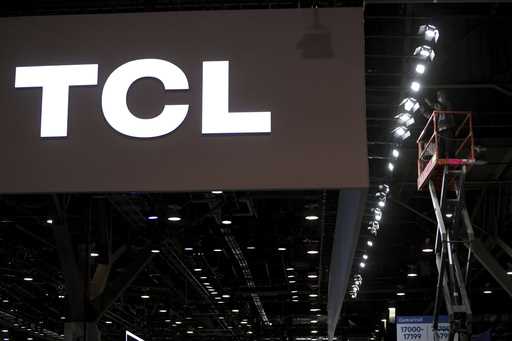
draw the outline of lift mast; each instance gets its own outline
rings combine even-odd
[[[439,310],[442,296],[445,302],[449,320],[448,341],[470,341],[472,332],[471,323],[472,311],[466,288],[466,283],[468,275],[474,237],[473,229],[465,203],[464,194],[464,183],[466,175],[475,162],[475,155],[471,112],[445,111],[434,111],[417,141],[418,147],[418,190],[423,191],[429,190],[437,222],[435,249],[435,257],[438,273],[433,315],[433,325],[434,337],[436,341],[440,339],[438,325]],[[463,268],[460,261],[464,252],[464,245],[468,248],[465,254],[466,260]]]

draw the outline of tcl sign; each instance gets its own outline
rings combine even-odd
[[[125,135],[140,138],[150,138],[165,135],[177,129],[187,116],[189,105],[165,105],[161,113],[150,119],[139,118],[129,110],[126,99],[129,88],[138,79],[149,77],[159,79],[166,90],[189,90],[189,84],[185,73],[175,64],[159,59],[137,59],[124,64],[113,71],[104,84],[102,95],[102,109],[104,117],[113,129]],[[40,137],[67,137],[69,89],[72,86],[84,86],[97,85],[98,75],[98,64],[83,64],[79,65],[68,65],[16,67],[15,88],[42,87],[41,124]],[[202,99],[202,134],[271,133],[271,112],[229,112],[229,61],[204,61],[203,66]]]

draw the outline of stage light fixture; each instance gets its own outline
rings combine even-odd
[[[363,254],[362,257],[365,261],[366,260],[368,259],[368,255],[367,254]]]
[[[435,57],[435,53],[433,49],[427,45],[423,45],[416,48],[413,54],[416,57],[421,60],[428,61],[428,60],[433,61]]]
[[[411,126],[415,121],[412,115],[408,112],[402,112],[398,114],[395,117],[401,125],[405,125],[407,127]]]
[[[366,264],[365,262],[360,262],[359,267],[361,268],[365,268]]]
[[[388,170],[392,172],[394,171],[394,164],[390,162],[389,162],[387,166]]]
[[[392,151],[392,156],[396,159],[398,158],[400,154],[398,149],[396,148],[395,147]]]
[[[392,132],[395,137],[400,139],[403,140],[407,139],[411,134],[407,127],[405,125],[401,125],[401,126],[396,127]]]
[[[158,216],[154,215],[151,215],[146,218],[151,221],[158,220]]]
[[[415,71],[418,75],[423,75],[425,72],[426,68],[425,64],[421,63],[417,63],[419,64],[416,64]]]
[[[399,110],[408,112],[412,114],[416,112],[420,107],[420,105],[416,99],[412,97],[407,97],[400,102],[399,106]]]
[[[410,89],[414,92],[416,92],[420,91],[421,87],[421,84],[417,81],[412,81],[410,85]]]
[[[439,38],[439,31],[435,26],[426,24],[428,25],[422,25],[419,27],[418,34],[422,36],[425,41],[432,43],[437,43],[437,42]]]
[[[367,242],[367,246],[372,247],[373,247],[374,243],[373,245],[373,241],[369,240]]]
[[[220,190],[212,190],[211,193],[217,195],[221,194],[224,192]]]

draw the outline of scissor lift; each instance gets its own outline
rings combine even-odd
[[[469,270],[469,263],[471,255],[471,247],[474,237],[473,230],[465,204],[464,195],[464,182],[466,174],[475,162],[475,156],[471,112],[444,111],[434,111],[417,141],[418,147],[418,190],[429,190],[435,212],[437,223],[435,253],[438,275],[433,317],[434,340],[439,340],[438,329],[438,320],[441,294],[446,304],[449,320],[449,332],[448,341],[471,341],[471,320],[472,312],[466,289],[466,283]],[[467,257],[464,272],[461,266],[458,253],[462,254],[463,250],[462,245],[467,245]]]

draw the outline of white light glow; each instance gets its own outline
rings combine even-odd
[[[145,119],[135,116],[129,109],[127,103],[127,94],[129,89],[134,82],[139,79],[148,77],[155,78],[161,81],[165,90],[188,90],[189,86],[187,78],[183,71],[177,66],[167,61],[158,59],[138,59],[126,63],[115,69],[107,79],[103,88],[102,101],[103,114],[108,123],[117,131],[128,136],[142,138],[150,138],[165,135],[175,130],[184,120],[188,112],[189,105],[164,105],[163,110],[159,114],[152,118]]]
[[[143,299],[148,299],[151,297],[148,295],[141,295],[140,297]]]
[[[453,214],[452,213],[448,213],[444,216],[446,216],[446,218],[452,218],[453,216]]]
[[[276,250],[283,252],[281,251],[286,251],[286,248],[284,247],[280,247]]]
[[[214,190],[210,192],[213,194],[217,194],[215,195],[221,194],[224,192],[220,190]]]
[[[400,154],[398,149],[393,149],[392,151],[392,155],[394,158],[398,158]]]
[[[185,246],[184,251],[193,251],[193,248],[191,247],[186,247]]]
[[[31,277],[24,277],[23,280],[26,281],[33,281],[33,278]]]
[[[197,272],[201,272],[202,270],[202,268],[194,268],[193,271]]]
[[[257,248],[254,246],[247,246],[247,250],[254,250]]]
[[[318,297],[318,294],[309,294],[309,297],[314,298]]]
[[[417,64],[415,70],[416,73],[420,74],[424,74],[426,68],[424,64]]]
[[[405,296],[405,293],[403,292],[397,292],[396,295],[399,296]]]
[[[483,293],[486,294],[492,294],[492,291],[490,290],[484,290]]]
[[[424,253],[432,253],[434,250],[431,248],[423,248],[422,251]]]
[[[53,224],[53,220],[51,219],[47,219],[46,222],[48,224]]]
[[[318,308],[311,308],[310,311],[312,312],[316,312],[321,310]]]
[[[174,222],[176,222],[181,221],[181,217],[176,216],[175,216],[168,217],[168,220]]]
[[[230,295],[229,294],[225,294],[221,296],[224,298],[230,298]]]
[[[69,87],[74,86],[96,85],[98,76],[98,64],[83,64],[81,65],[66,65],[44,66],[16,67],[15,84],[15,88],[42,87],[41,122],[40,137],[67,137],[68,119]]]
[[[369,240],[368,239],[367,244],[370,248],[371,247],[373,246],[373,242]]]
[[[508,275],[512,275],[512,271],[507,271],[506,275],[507,274]]]
[[[106,324],[112,324],[112,321],[105,321]]]
[[[364,254],[363,254],[362,258],[365,260],[367,260],[368,259],[368,255]]]
[[[286,271],[294,271],[294,268],[292,267],[288,267],[287,266]]]
[[[203,64],[203,83],[202,106],[202,134],[225,134],[248,133],[271,133],[271,112],[229,112],[229,61],[205,61]]]
[[[90,255],[92,257],[99,257],[99,253],[97,252],[91,252]]]
[[[231,311],[234,313],[238,313],[240,311],[237,309],[232,309]]]
[[[217,249],[213,249],[213,252],[217,252],[218,254],[218,252],[222,252],[222,249],[215,248]]]
[[[319,219],[319,217],[315,215],[309,215],[305,216],[305,219],[309,221],[314,221]]]
[[[307,253],[308,254],[312,255],[317,254],[320,252],[316,250],[308,250]]]
[[[227,219],[223,220],[220,222],[224,225],[228,225],[232,224],[232,221]]]
[[[366,265],[365,262],[360,262],[359,266],[362,268],[365,268]]]
[[[389,162],[387,167],[390,172],[391,170],[391,173],[394,169],[394,164],[390,162]]]
[[[416,277],[419,275],[416,273],[408,273],[407,276],[410,277]]]
[[[147,219],[150,220],[157,220],[158,218],[158,216],[152,215],[150,216],[148,216]]]
[[[309,274],[311,275],[307,275],[307,278],[311,279],[315,279],[318,278],[318,275],[314,274]]]
[[[385,201],[381,200],[378,202],[378,205],[379,207],[384,208],[385,206]]]
[[[152,249],[151,252],[152,253],[156,254],[161,252],[159,251],[161,250],[156,249]]]
[[[419,82],[415,81],[413,81],[412,83],[411,81],[410,89],[415,92],[418,92],[421,88],[421,84]]]

